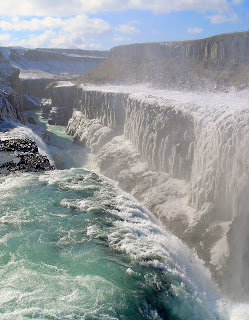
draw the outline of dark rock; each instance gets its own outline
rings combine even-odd
[[[43,99],[41,102],[40,107],[42,112],[41,115],[42,117],[47,119],[49,117],[50,111],[52,107],[52,101],[49,99]]]
[[[0,151],[13,152],[17,151],[21,152],[25,152],[38,153],[38,148],[35,142],[29,139],[12,139],[8,140],[1,140],[0,143]]]
[[[40,102],[38,98],[33,97],[29,96],[26,94],[24,94],[23,97],[23,104],[24,110],[37,110],[39,108]]]
[[[38,148],[35,142],[31,140],[27,139],[12,139],[8,140],[0,141],[0,151],[4,152],[13,153],[16,155],[16,159],[11,161],[6,162],[0,165],[0,174],[7,174],[11,172],[19,171],[28,172],[38,172],[46,170],[52,170],[56,168],[50,164],[49,159],[45,156],[40,155],[38,152]]]
[[[28,117],[27,119],[28,123],[36,125],[37,124],[33,117]]]
[[[91,178],[94,180],[98,182],[102,182],[102,180],[97,174],[93,172],[92,174],[91,172]]]

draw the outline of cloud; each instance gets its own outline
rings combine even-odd
[[[56,18],[52,17],[36,18],[28,19],[30,18],[24,18],[14,17],[0,21],[0,27],[4,32],[9,31],[10,33],[13,31],[18,32],[23,39],[18,39],[5,36],[6,42],[2,41],[2,45],[6,46],[15,45],[27,47],[42,47],[85,48],[87,47],[97,49],[101,48],[100,42],[95,43],[96,40],[86,40],[87,36],[93,38],[111,33],[112,29],[110,25],[102,19],[96,18],[90,18],[85,15],[79,15],[67,18]],[[17,32],[14,36],[18,37]]]
[[[141,25],[141,21],[139,20],[131,20],[126,24],[131,25]]]
[[[198,27],[194,27],[194,28],[189,27],[187,30],[187,33],[192,34],[199,34],[203,32],[203,29]]]
[[[1,15],[16,16],[16,15],[27,16],[46,16],[50,15],[57,16],[66,16],[76,14],[81,10],[81,0],[69,0],[71,1],[63,0],[20,0],[10,0],[6,1],[0,1],[0,9]]]
[[[174,11],[184,11],[188,10],[197,11],[209,11],[207,10],[222,12],[228,10],[231,6],[229,0],[211,0],[207,1],[199,0],[149,0],[80,0],[34,0],[9,0],[0,2],[0,9],[1,15],[41,16],[70,16],[85,13],[95,13],[101,11],[122,11],[131,9],[148,10],[157,13],[166,13]],[[237,4],[241,2],[241,0],[233,0],[233,3]]]
[[[110,32],[111,28],[109,24],[102,19],[94,18],[90,18],[85,15],[78,15],[73,17],[64,19],[60,18],[48,17],[43,18],[21,19],[17,17],[13,17],[10,21],[2,20],[0,22],[0,28],[5,31],[25,31],[23,30],[32,31],[36,31],[41,30],[48,29],[52,30],[58,28],[65,32],[73,32],[77,33],[79,32],[83,33],[87,35],[99,35],[104,34]]]
[[[123,25],[119,25],[119,26],[116,30],[119,32],[126,34],[136,34],[140,33],[140,30],[133,26],[122,24]]]
[[[124,42],[122,43],[127,42],[131,41],[131,39],[130,38],[122,37],[116,37],[112,39],[116,42]]]
[[[232,0],[232,2],[234,5],[238,5],[244,2],[244,0]]]
[[[24,39],[19,41],[19,45],[23,46],[39,47],[51,47],[52,43],[54,46],[54,40],[56,36],[56,32],[50,30],[46,30],[46,31],[38,35],[34,34],[29,35],[28,38]]]
[[[101,47],[100,43],[88,42],[85,37],[93,37],[107,34],[111,32],[111,27],[108,23],[101,19],[95,18],[90,18],[85,15],[78,15],[70,18],[56,18],[52,17],[36,18],[31,18],[33,19],[15,17],[0,21],[0,28],[4,31],[13,31],[22,33],[26,32],[25,38],[20,40],[15,40],[9,36],[2,45],[15,45],[33,47],[43,47],[84,48],[88,47],[96,49]]]
[[[64,31],[72,33],[73,32],[78,33],[79,31],[85,34],[86,35],[100,35],[109,33],[111,31],[111,27],[108,23],[101,19],[97,18],[89,18],[85,15],[79,15],[74,17],[64,20],[63,19],[62,28]]]
[[[30,20],[22,20],[18,17],[13,17],[10,21],[2,20],[0,22],[0,27],[2,30],[9,31],[19,31],[26,30],[33,31],[45,29],[47,28],[52,29],[58,27],[62,25],[62,21],[61,18],[45,17],[47,18],[40,19],[34,18]]]
[[[0,44],[1,46],[5,46],[6,44],[6,42],[10,41],[11,37],[10,34],[4,33],[0,33]]]
[[[3,37],[3,42],[1,42],[1,33],[0,36],[0,44],[6,46],[6,45],[11,46],[36,47],[57,48],[69,48],[92,49],[102,49],[102,45],[97,42],[91,42],[86,39],[83,35],[75,34],[70,35],[67,33],[60,32],[58,33],[51,30],[47,30],[42,33],[38,35],[34,34],[30,34],[27,38],[21,40],[9,37],[5,39]]]
[[[208,16],[209,21],[210,19],[211,24],[216,24],[231,23],[235,23],[240,21],[239,16],[234,12],[233,12],[229,14],[218,14],[210,16]]]

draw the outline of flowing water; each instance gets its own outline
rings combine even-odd
[[[89,153],[72,144],[72,138],[66,136],[62,127],[50,127],[51,141],[61,150],[64,161],[61,165],[62,169],[44,173],[18,173],[0,178],[0,320],[45,319],[89,319],[121,319],[128,320],[151,319],[187,320],[234,319],[244,320],[241,308],[228,317],[225,311],[225,301],[221,300],[212,282],[209,274],[195,254],[178,239],[162,229],[149,212],[127,194],[118,189],[115,183],[90,170],[94,167],[92,157]],[[82,168],[84,162],[88,169]]]

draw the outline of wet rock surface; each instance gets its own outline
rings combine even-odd
[[[72,114],[72,109],[70,109],[66,107],[52,107],[48,118],[48,124],[53,125],[62,125],[66,126]]]
[[[41,102],[40,106],[41,110],[41,114],[42,118],[48,119],[50,112],[50,111],[52,107],[52,103],[51,99],[43,99]]]
[[[4,151],[11,152],[17,151],[33,153],[38,153],[38,148],[35,142],[29,139],[12,139],[8,140],[4,140],[0,141],[0,151]]]
[[[0,164],[0,175],[5,175],[11,172],[19,171],[28,172],[36,172],[55,169],[55,167],[49,163],[49,159],[45,156],[40,155],[38,152],[38,148],[35,142],[31,140],[27,139],[12,139],[8,140],[4,140],[0,141],[0,152],[6,155],[10,155],[11,160],[4,162]]]

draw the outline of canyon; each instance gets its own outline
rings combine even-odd
[[[249,231],[248,162],[249,117],[248,100],[249,32],[216,36],[208,39],[183,42],[136,44],[113,48],[110,53],[87,53],[40,50],[22,50],[2,48],[0,59],[1,102],[0,111],[1,126],[10,128],[16,123],[27,124],[27,119],[23,114],[24,110],[41,108],[44,117],[48,118],[50,124],[67,126],[68,134],[73,135],[75,143],[88,148],[95,154],[98,168],[101,173],[117,182],[122,189],[130,193],[155,215],[166,229],[171,231],[195,250],[204,261],[224,294],[236,300],[247,300],[249,295],[249,271],[248,248]],[[90,57],[79,58],[79,54]],[[71,64],[64,63],[70,58]],[[61,65],[68,65],[64,70]]]

